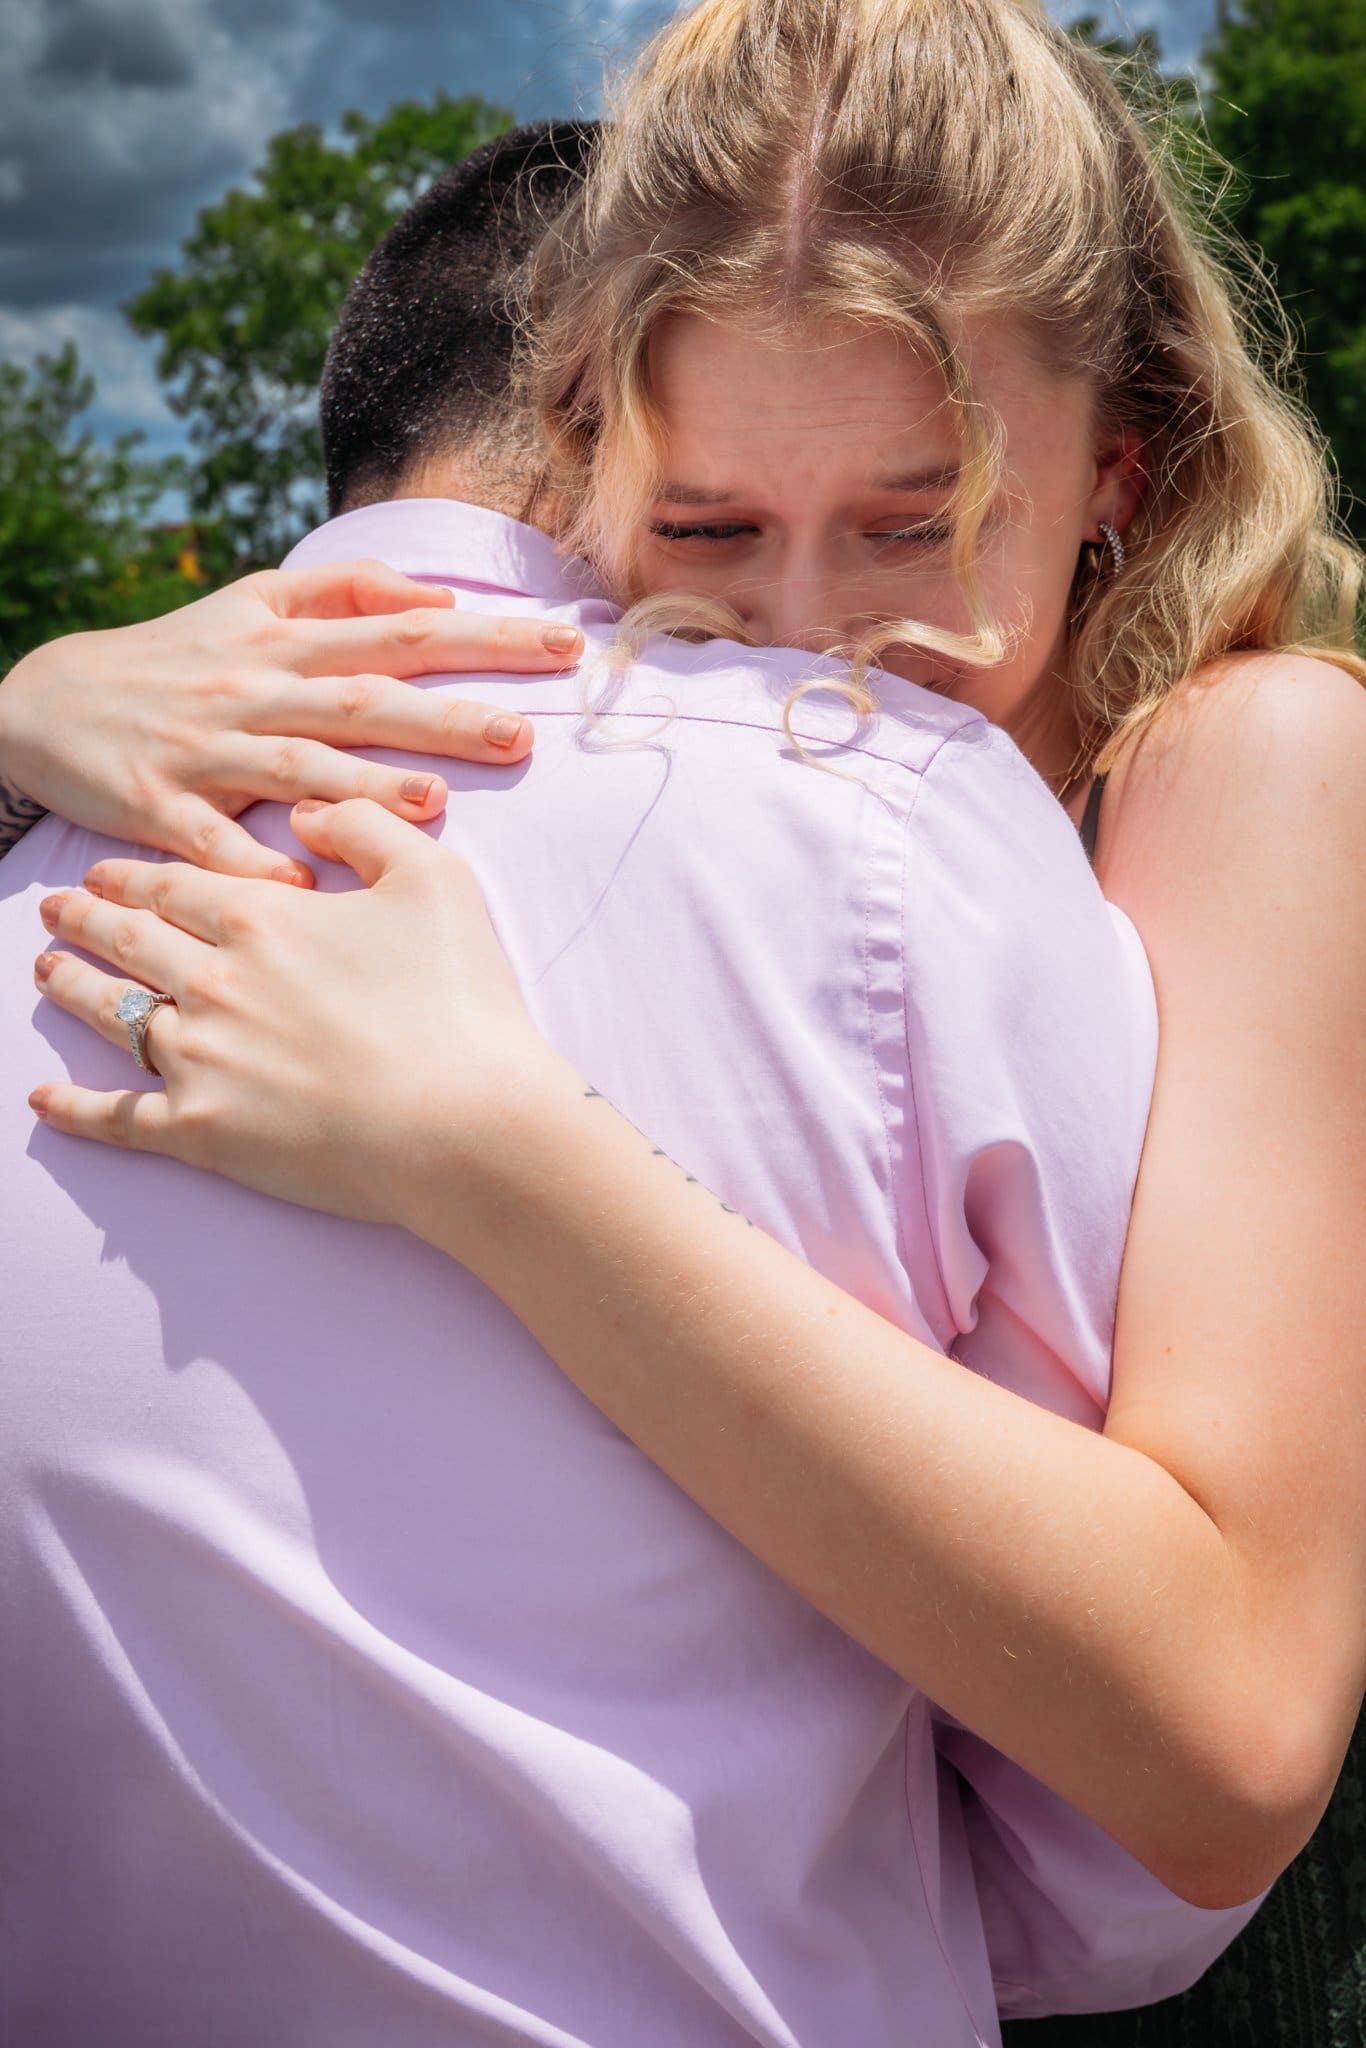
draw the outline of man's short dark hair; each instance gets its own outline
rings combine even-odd
[[[382,238],[349,293],[331,341],[322,381],[321,423],[330,514],[389,497],[423,462],[497,433],[511,422],[515,318],[508,296],[509,283],[585,173],[597,123],[559,122],[518,128],[494,139],[437,179]]]

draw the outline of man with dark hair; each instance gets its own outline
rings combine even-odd
[[[351,289],[332,338],[322,379],[320,410],[330,516],[399,496],[449,496],[450,464],[457,456],[467,497],[524,521],[533,513],[535,461],[525,417],[512,388],[516,322],[508,297],[510,281],[587,169],[597,123],[558,122],[514,130],[495,138],[440,177],[384,236]]]
[[[0,1231],[10,1256],[6,1466],[0,1490],[0,1635],[24,1646],[0,1719],[6,1853],[25,1876],[0,1932],[0,2035],[20,2042],[417,2048],[480,2041],[606,2048],[982,2047],[996,2013],[1134,2000],[1191,1981],[1242,1917],[1185,1908],[1092,1826],[952,1724],[938,1738],[977,1796],[935,1761],[929,1705],[744,1552],[589,1406],[491,1295],[414,1239],[274,1204],[228,1182],[33,1131],[19,1084],[0,1100]],[[651,744],[585,751],[576,677],[478,687],[539,719],[536,760],[518,777],[462,766],[449,816],[541,1026],[579,1070],[725,1200],[900,1324],[989,1374],[1030,1371],[1035,1395],[1100,1421],[1112,1307],[1156,1053],[1152,985],[1132,932],[1103,905],[1065,815],[1003,737],[966,708],[910,689],[859,738],[877,789],[793,762],[780,711],[809,654],[666,644],[624,677],[612,709]],[[503,284],[592,140],[575,126],[504,138],[424,198],[375,255],[345,312],[326,378],[329,479],[340,514],[295,552],[315,566],[364,554],[458,588],[463,608],[570,622],[605,652],[616,614],[547,537],[499,510],[534,488],[534,455],[507,412],[512,325]],[[4,864],[0,977],[27,980],[36,899],[122,847],[47,818]],[[0,1008],[0,1069],[33,1083],[65,1070],[97,1089],[127,1082],[128,1054],[28,1000]],[[805,740],[839,741],[845,722],[807,699],[796,722]],[[282,854],[292,844],[285,810],[263,805],[251,830]],[[442,273],[439,251],[465,252],[461,290]],[[979,1890],[987,1938],[955,1904]],[[455,702],[467,679],[428,685]]]

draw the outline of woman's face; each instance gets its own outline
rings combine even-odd
[[[651,371],[666,438],[662,491],[648,510],[638,558],[639,581],[646,593],[678,590],[726,599],[759,642],[822,650],[857,639],[873,623],[905,617],[964,634],[973,631],[967,603],[951,567],[947,513],[961,446],[940,374],[893,334],[840,328],[785,337],[676,314],[662,322],[651,342]],[[888,652],[884,667],[971,704],[1014,733],[1043,773],[1065,773],[1077,746],[1061,678],[1068,605],[1081,550],[1104,518],[1122,529],[1134,506],[1133,460],[1095,448],[1089,388],[1042,372],[1012,330],[982,323],[967,334],[961,351],[973,391],[1000,423],[1004,436],[1004,486],[983,527],[981,581],[989,612],[1007,637],[1006,659],[989,671],[907,649]]]

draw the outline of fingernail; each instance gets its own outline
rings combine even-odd
[[[83,886],[88,893],[98,898],[103,898],[103,891],[98,877],[93,875],[87,875],[84,880]]]
[[[64,894],[56,894],[43,899],[39,907],[41,921],[48,930],[55,930],[65,901]]]
[[[308,888],[312,886],[314,879],[312,872],[301,864],[287,863],[271,871],[271,879],[297,887]]]
[[[34,969],[35,979],[40,985],[45,983],[55,968],[59,956],[51,952],[44,952],[36,959]]]
[[[516,742],[521,733],[523,721],[515,716],[502,715],[490,718],[484,729],[484,737],[489,744],[500,747],[510,747]]]
[[[583,636],[579,630],[568,626],[550,626],[543,630],[543,644],[548,651],[560,655],[572,655],[580,652],[583,645]]]
[[[426,803],[431,791],[433,779],[429,776],[414,775],[405,779],[400,788],[400,795],[403,800],[415,806],[420,806]]]
[[[30,1108],[41,1118],[45,1118],[48,1114],[50,1103],[50,1090],[46,1087],[39,1087],[30,1093],[28,1100]]]
[[[323,800],[313,799],[304,799],[296,802],[293,808],[296,813],[311,813],[323,810],[328,807]]]

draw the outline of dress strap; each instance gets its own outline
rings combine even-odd
[[[1107,775],[1099,774],[1093,779],[1086,806],[1079,828],[1082,844],[1089,862],[1094,865],[1103,796],[1107,780]]]

